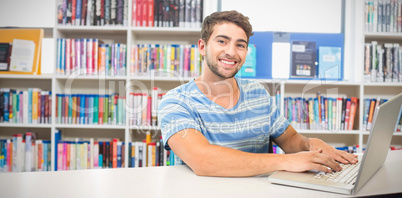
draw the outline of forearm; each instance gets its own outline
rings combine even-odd
[[[231,176],[235,177],[244,176],[250,176],[262,174],[282,169],[284,159],[284,155],[270,154],[258,154],[245,152],[221,146],[210,144],[206,138],[202,134],[202,133],[194,129],[189,129],[178,132],[169,138],[168,143],[173,152],[185,162],[197,175],[210,176]]]
[[[302,135],[297,133],[289,139],[289,143],[285,145],[287,145],[284,150],[286,153],[296,153],[302,151],[318,151],[318,149],[323,149],[324,146],[328,146],[325,142],[317,138],[308,138]]]
[[[203,176],[223,176],[232,177],[251,176],[263,174],[279,170],[294,171],[298,172],[312,169],[322,171],[329,171],[322,164],[337,171],[336,166],[341,166],[328,156],[318,152],[300,152],[292,154],[270,154],[266,153],[262,154],[249,153],[233,149],[211,144],[208,141],[199,131],[192,129],[188,129],[178,132],[169,138],[168,143],[173,152],[178,156],[198,175]],[[306,144],[305,147],[290,147],[288,151],[297,150],[305,150],[310,147]],[[294,141],[307,140],[303,138],[295,136]],[[288,142],[280,137],[279,140],[280,143]],[[286,138],[286,135],[281,137]]]
[[[258,175],[267,173],[282,169],[283,163],[285,159],[285,155],[271,154],[263,154],[249,153],[237,150],[215,145],[211,145],[194,154],[197,156],[192,158],[186,162],[193,170],[197,175],[208,176],[233,176],[233,177]]]
[[[275,143],[280,146],[283,151],[288,154],[291,153],[296,153],[302,151],[309,151],[310,149],[310,142],[311,138],[308,138],[296,132],[296,131],[290,124],[288,127],[282,135],[275,139],[274,140]]]

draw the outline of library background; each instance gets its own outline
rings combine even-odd
[[[372,0],[337,0],[271,1],[253,0],[247,9],[240,0],[73,0],[10,1],[2,0],[0,14],[0,172],[51,171],[102,168],[124,168],[174,165],[177,158],[174,153],[163,150],[160,128],[157,123],[157,104],[167,91],[189,81],[201,73],[201,58],[197,47],[202,19],[213,12],[221,10],[237,10],[250,17],[255,33],[250,39],[249,52],[246,62],[238,76],[257,80],[264,85],[283,114],[299,132],[308,137],[319,137],[336,148],[354,152],[364,152],[373,118],[375,107],[402,92],[402,1]],[[398,119],[390,149],[402,149],[401,117]],[[275,147],[273,152],[282,152]]]

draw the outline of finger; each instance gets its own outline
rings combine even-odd
[[[337,161],[344,164],[349,164],[349,162],[345,153],[334,153],[334,155],[332,157]]]
[[[339,171],[343,169],[342,168],[339,163],[335,161],[332,157],[329,156],[324,154],[319,154],[321,155],[317,155],[314,162],[318,164],[320,164],[328,167],[335,171]]]
[[[320,164],[314,164],[312,169],[315,170],[316,170],[327,173],[332,173],[333,171],[329,168]]]
[[[347,164],[352,163],[349,160],[353,161],[351,160],[353,159],[348,157],[349,154],[347,152],[339,150],[334,150],[332,151],[325,154],[327,154],[332,158],[338,162],[345,164]]]
[[[347,153],[342,157],[345,159],[350,163],[354,164],[358,162],[357,156],[358,158],[358,156],[354,154]]]
[[[338,152],[335,159],[336,160],[340,162],[345,164],[349,164],[349,163],[353,164],[357,163],[358,159],[357,161],[357,155],[351,154],[344,151],[340,152]]]

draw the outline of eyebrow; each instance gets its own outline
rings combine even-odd
[[[231,38],[225,35],[218,35],[214,38],[218,38],[221,37],[228,40],[231,40]],[[243,39],[237,39],[237,42],[243,42],[247,44],[247,41]]]

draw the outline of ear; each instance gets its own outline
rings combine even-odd
[[[199,53],[203,56],[205,56],[205,50],[206,44],[204,40],[203,39],[199,39],[198,42],[198,49]]]

